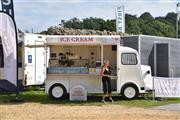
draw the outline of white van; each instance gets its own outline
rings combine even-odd
[[[47,67],[46,58],[46,51],[45,49],[46,35],[42,35],[27,33],[19,33],[18,36],[18,77],[19,81],[18,82],[20,86],[18,87],[29,86],[40,86],[45,84],[46,74],[46,65]],[[0,79],[4,79],[4,68],[2,67],[0,67]],[[2,58],[3,60],[2,56],[0,59],[1,65],[2,63]],[[0,55],[2,55],[2,53],[0,53]],[[1,42],[0,44],[1,46]]]
[[[144,80],[146,76],[151,74],[150,67],[144,67],[142,73],[141,65],[138,52],[132,48],[124,47],[120,46],[120,36],[47,36],[46,41],[46,49],[49,57],[45,57],[48,59],[47,74],[45,84],[45,89],[47,94],[51,97],[55,99],[60,99],[70,92],[73,87],[79,85],[83,86],[87,93],[102,93],[102,86],[101,77],[99,73],[104,59],[106,59],[110,61],[112,72],[111,78],[112,84],[112,89],[118,93],[122,94],[126,99],[132,99],[136,97],[141,93],[145,93],[146,89],[145,88]]]
[[[23,42],[24,44],[22,50],[23,48],[23,58],[24,78],[24,85],[27,86],[32,86],[43,85],[45,83],[46,75],[46,51],[44,45],[46,41],[46,35],[41,35],[25,33],[23,36]]]
[[[48,65],[44,62],[46,62],[46,51],[44,45],[44,44],[46,41],[46,35],[41,35],[26,33],[19,33],[18,36],[18,76],[19,82],[18,82],[20,86],[35,86],[42,85],[45,83],[46,75],[46,65]],[[2,67],[0,67],[0,79],[4,79],[4,68]],[[0,59],[1,65],[2,63],[2,56]],[[0,55],[2,54],[1,52]]]

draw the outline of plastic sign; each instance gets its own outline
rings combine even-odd
[[[14,20],[14,11],[13,4],[13,0],[1,0],[2,7],[2,11],[3,11],[10,15],[10,17],[11,15]]]
[[[70,100],[73,101],[87,101],[87,92],[84,87],[80,85],[77,85],[73,87],[70,91]]]
[[[180,78],[170,78],[158,77],[154,77],[154,83],[155,97],[172,97],[176,98],[174,97],[180,98],[180,86],[179,81],[180,83]]]

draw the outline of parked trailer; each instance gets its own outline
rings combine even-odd
[[[150,67],[141,66],[140,62],[139,55],[136,50],[131,48],[125,47],[120,46],[120,36],[47,36],[46,43],[45,42],[46,47],[49,51],[49,66],[47,66],[47,76],[45,84],[45,90],[47,94],[51,97],[55,99],[60,99],[70,92],[73,87],[79,85],[83,86],[87,93],[102,93],[102,86],[101,77],[99,73],[100,72],[100,68],[103,64],[103,60],[108,59],[110,63],[112,69],[112,73],[111,77],[113,90],[117,92],[122,94],[126,98],[131,99],[137,97],[139,93],[145,93],[146,91],[144,80],[146,76],[151,74]],[[143,67],[143,73],[141,67]]]
[[[22,34],[18,34],[18,74],[18,85],[19,87],[28,86],[33,86],[42,85],[45,83],[46,75],[46,57],[45,59],[46,53],[44,52],[46,52],[45,48],[41,46],[42,47],[29,47],[29,45],[35,45],[44,44],[44,43],[46,40],[46,35],[41,35],[26,33],[20,33]],[[3,80],[4,78],[3,57],[2,57],[3,55],[2,50],[1,50],[0,55],[0,79]],[[2,47],[0,43],[0,50]],[[9,87],[7,88],[11,89],[11,87]],[[13,91],[11,90],[10,90],[8,91]]]
[[[132,36],[120,37],[122,38],[121,43],[122,46],[125,46],[130,47],[138,51],[139,55],[140,55],[141,63],[145,65],[151,66],[153,76],[164,77],[180,77],[180,49],[180,40],[175,38],[162,37],[145,35],[136,35]]]

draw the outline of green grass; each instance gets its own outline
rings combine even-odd
[[[101,101],[101,94],[92,94],[88,95],[88,101],[81,101],[83,102],[77,101],[73,101],[73,102],[68,100],[68,98],[61,100],[56,100],[52,99],[46,94],[45,94],[44,90],[34,89],[30,89],[30,90],[22,92],[19,95],[19,99],[25,100],[24,101],[24,103],[28,103],[30,102],[34,103],[49,104],[56,104],[72,106],[73,105],[91,105],[100,106],[105,105],[99,101]],[[121,105],[131,107],[148,107],[164,105],[174,103],[178,103],[180,102],[180,98],[168,99],[167,98],[162,100],[163,101],[155,101],[151,98],[147,96],[145,98],[141,98],[143,97],[133,100],[126,100],[124,99],[120,96],[116,94],[113,94],[114,102],[115,103],[108,103],[108,105],[110,104],[117,105]],[[9,104],[9,100],[14,99],[15,99],[15,94],[0,94],[0,104]]]

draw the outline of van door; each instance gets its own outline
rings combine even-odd
[[[126,82],[139,83],[137,82],[142,79],[141,78],[140,72],[141,74],[140,64],[138,63],[139,61],[137,58],[137,54],[129,52],[122,52],[121,55],[121,62],[120,66],[121,72],[121,84],[128,83]]]
[[[46,55],[45,50],[45,48],[43,47],[37,47],[39,48],[35,48],[35,85],[41,85],[45,82],[46,72],[46,63],[45,60],[46,62],[45,58],[46,60],[45,53]]]
[[[169,58],[170,60],[169,55],[169,48],[170,48],[168,43],[157,43],[156,45],[155,43],[155,48],[156,52],[155,50],[156,53],[154,54],[155,62],[156,63],[154,69],[155,67],[155,75],[159,77],[169,77],[169,71],[170,73],[169,67],[170,69],[169,65],[170,66]]]
[[[26,76],[26,86],[35,85],[41,85],[45,82],[46,76],[46,51],[44,47],[36,47],[28,48],[30,47],[25,47],[25,65],[24,76]]]
[[[24,68],[24,75],[25,79],[24,77],[25,81],[25,85],[27,86],[36,84],[35,83],[35,71],[34,73],[35,69],[34,67],[35,63],[35,58],[34,60],[35,56],[34,58],[35,49],[33,48],[25,47],[24,50],[24,55],[25,53],[24,57],[25,55]]]
[[[118,92],[122,92],[121,89],[127,85],[129,84],[135,86],[137,87],[135,88],[139,88],[139,86],[143,86],[142,76],[140,64],[139,57],[137,52],[133,52],[130,50],[131,51],[125,50],[126,51],[119,50],[118,53],[118,67],[119,65],[118,70]]]
[[[120,69],[120,86],[120,90],[119,90],[122,96],[128,99],[132,99],[138,96],[138,94],[144,91],[144,81],[142,79],[142,73],[140,65],[139,57],[137,52],[129,51],[127,49],[124,51],[119,52],[121,53],[121,54],[119,58],[121,58]]]

